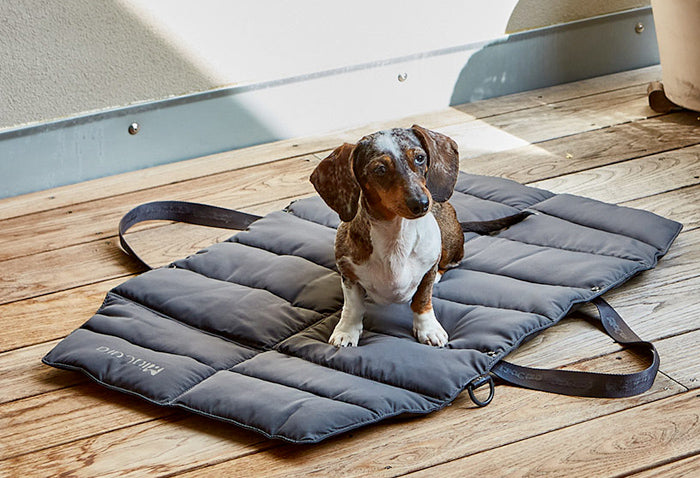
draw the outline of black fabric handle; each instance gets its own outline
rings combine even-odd
[[[497,377],[509,383],[531,389],[567,395],[602,398],[617,398],[633,396],[643,393],[651,388],[658,370],[660,361],[659,356],[653,344],[641,340],[628,326],[614,309],[600,296],[590,301],[597,307],[604,330],[617,342],[638,350],[651,357],[651,364],[644,370],[628,374],[616,374],[533,368],[516,365],[502,360],[490,371]]]
[[[463,232],[472,232],[483,235],[487,235],[511,226],[523,220],[529,216],[536,213],[525,210],[512,215],[492,220],[464,222],[460,222]]]
[[[149,270],[153,268],[139,257],[126,240],[124,235],[129,228],[138,223],[151,220],[169,220],[197,225],[239,230],[244,230],[255,221],[261,218],[260,216],[229,209],[203,204],[179,201],[159,201],[142,204],[134,208],[123,217],[119,224],[119,238],[122,249]]]

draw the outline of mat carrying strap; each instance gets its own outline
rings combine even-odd
[[[605,330],[616,342],[642,352],[651,358],[651,364],[644,370],[628,374],[615,374],[552,369],[540,369],[517,365],[501,360],[491,369],[491,374],[508,383],[531,389],[567,395],[603,398],[614,398],[627,397],[643,393],[652,386],[659,367],[659,356],[653,344],[641,340],[606,301],[599,296],[590,301],[597,307],[600,319]],[[119,237],[121,246],[127,254],[131,256],[148,269],[153,268],[139,257],[126,241],[124,235],[129,228],[138,223],[151,220],[168,220],[198,225],[239,230],[243,230],[262,216],[204,204],[178,201],[157,201],[140,205],[128,212],[119,222]],[[532,213],[525,211],[512,216],[490,221],[462,223],[463,230],[484,234],[509,226],[524,219]],[[472,399],[480,406],[488,405],[493,397],[493,381],[486,375],[467,387]],[[491,389],[487,400],[481,401],[473,397],[473,390],[488,382]]]
[[[157,201],[140,205],[134,208],[123,217],[119,224],[119,236],[120,244],[124,251],[147,269],[152,269],[129,245],[124,236],[127,230],[138,223],[151,220],[166,220],[204,226],[238,230],[243,230],[262,217],[256,215],[234,210],[203,204],[179,201]]]
[[[651,364],[644,370],[628,374],[615,374],[553,369],[538,369],[513,364],[502,360],[493,367],[491,373],[509,383],[531,389],[567,395],[602,398],[618,398],[638,395],[651,388],[658,370],[660,361],[658,353],[652,343],[643,341],[634,333],[615,310],[602,297],[596,297],[590,301],[597,307],[602,324],[606,332],[617,342],[651,357]]]

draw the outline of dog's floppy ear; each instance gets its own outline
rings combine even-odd
[[[319,163],[311,175],[310,179],[314,187],[326,204],[339,214],[341,220],[345,222],[351,221],[357,213],[359,204],[360,188],[353,171],[353,156],[354,144],[345,143],[337,148],[327,157]]]
[[[412,129],[420,141],[427,153],[429,163],[426,180],[426,185],[434,201],[441,202],[447,201],[452,194],[457,180],[459,169],[459,160],[458,147],[455,141],[444,135],[424,128],[418,125],[413,125]]]

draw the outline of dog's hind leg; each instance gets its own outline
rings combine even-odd
[[[437,283],[444,272],[459,265],[464,255],[464,238],[461,226],[457,218],[456,212],[450,203],[447,202],[443,203],[434,203],[432,212],[436,219],[440,228],[441,236],[441,254],[438,266],[438,276],[435,281]]]

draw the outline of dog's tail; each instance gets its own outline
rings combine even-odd
[[[521,221],[534,213],[529,211],[522,211],[516,214],[492,220],[484,221],[460,222],[463,232],[472,232],[483,235],[487,235],[501,230],[511,226]]]

